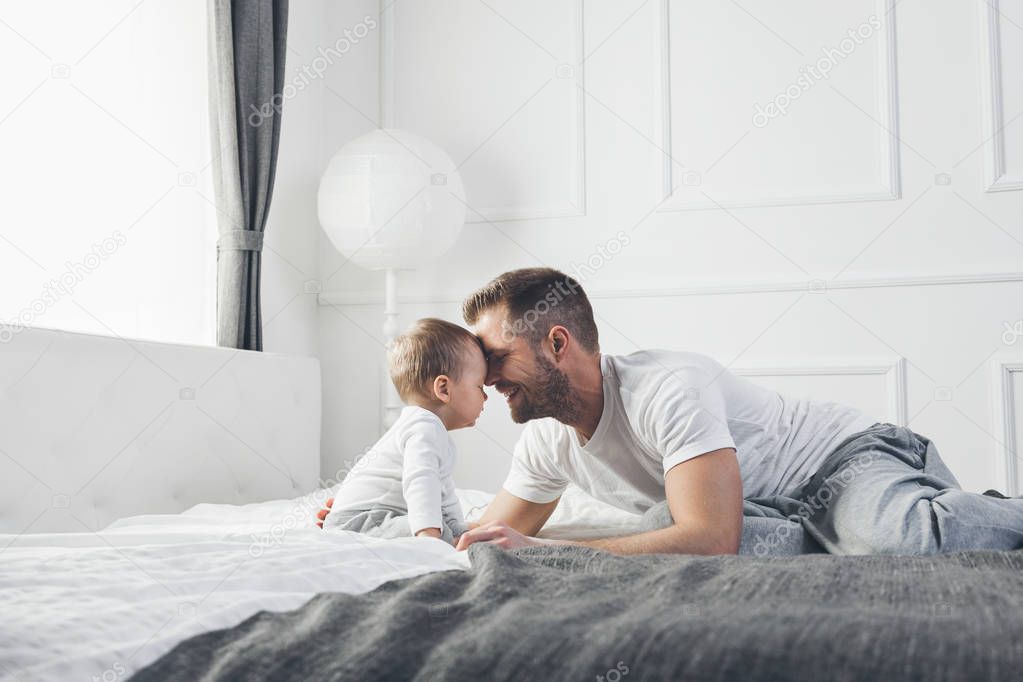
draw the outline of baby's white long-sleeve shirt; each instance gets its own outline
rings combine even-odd
[[[442,528],[445,521],[457,534],[465,530],[464,516],[455,491],[453,472],[456,460],[456,448],[441,419],[429,410],[416,406],[406,406],[393,425],[367,453],[357,461],[335,494],[334,511],[363,511],[378,507],[387,507],[407,513],[412,534],[426,528]]]

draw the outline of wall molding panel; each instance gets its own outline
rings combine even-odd
[[[867,278],[842,280],[810,280],[783,282],[756,282],[731,285],[722,285],[715,283],[685,287],[639,289],[612,288],[587,290],[587,296],[591,299],[653,298],[669,298],[673,297],[797,292],[824,293],[831,290],[929,286],[943,286],[1014,283],[1023,282],[1023,272],[936,276]],[[318,295],[319,305],[381,305],[383,301],[383,292],[375,290],[367,291],[326,291]],[[433,294],[411,294],[399,295],[399,304],[456,303],[462,301],[462,296],[442,292]]]
[[[1014,375],[1018,374],[1023,376],[1023,358],[1010,359],[1003,357],[992,360],[992,383],[993,391],[992,402],[994,422],[993,426],[996,445],[996,456],[1003,464],[1006,494],[1010,496],[1020,495],[1023,484],[1020,479],[1018,436],[1016,430],[1017,406],[1023,406],[1014,390]]]
[[[669,0],[657,0],[654,36],[658,56],[656,66],[659,75],[656,82],[655,128],[662,146],[658,189],[659,211],[664,212],[726,208],[743,208],[894,200],[901,198],[897,64],[896,22],[894,9],[898,0],[875,0],[875,13],[884,22],[877,43],[876,99],[879,104],[879,121],[872,122],[885,128],[880,133],[878,180],[876,188],[850,188],[834,187],[832,191],[822,192],[798,188],[771,196],[714,196],[711,191],[699,199],[678,194],[675,189],[682,184],[673,169],[672,155],[671,41]]]
[[[984,71],[981,78],[985,141],[984,162],[985,192],[1011,191],[1023,189],[1023,174],[1012,174],[1007,171],[1006,150],[1004,129],[1010,122],[1004,121],[1005,113],[1003,99],[1003,65],[1000,34],[1002,23],[999,0],[986,0],[980,3],[983,7],[981,44],[983,53],[981,59]]]
[[[840,363],[824,365],[754,365],[728,368],[732,373],[745,377],[768,376],[867,376],[880,375],[886,378],[886,394],[888,410],[884,418],[890,423],[897,425],[905,425],[908,419],[908,403],[905,358],[899,357],[888,360],[871,363]]]

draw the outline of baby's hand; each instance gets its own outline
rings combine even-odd
[[[334,501],[333,497],[326,499],[324,507],[319,510],[316,515],[317,520],[316,525],[322,529],[326,518],[330,512]]]
[[[440,528],[425,528],[420,530],[416,533],[416,537],[423,537],[425,536],[439,539],[442,536]]]

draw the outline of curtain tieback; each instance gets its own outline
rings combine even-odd
[[[217,245],[219,251],[227,251],[231,250],[240,251],[252,251],[261,252],[263,247],[263,242],[264,234],[262,231],[250,230],[231,230],[220,234]]]

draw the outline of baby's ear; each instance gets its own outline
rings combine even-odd
[[[450,381],[447,375],[439,375],[434,380],[432,388],[434,397],[442,402],[446,404],[450,401]]]

